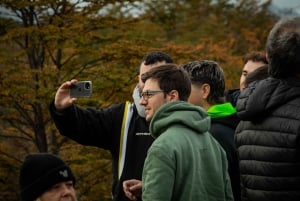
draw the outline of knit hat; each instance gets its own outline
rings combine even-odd
[[[36,154],[31,154],[27,155],[23,164],[20,171],[19,181],[20,187],[21,201],[33,201],[36,199],[54,185],[64,181],[68,181],[72,180],[75,186],[75,178],[72,172],[68,166],[67,166],[63,160],[52,154],[46,153],[40,153]]]

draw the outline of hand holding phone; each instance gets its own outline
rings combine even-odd
[[[90,81],[80,81],[75,84],[72,84],[70,88],[70,97],[72,98],[89,97],[92,95],[92,82]]]

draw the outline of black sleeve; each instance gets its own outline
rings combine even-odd
[[[120,137],[123,115],[124,111],[125,103],[116,104],[106,108],[96,109],[92,108],[84,109],[80,108],[74,104],[69,108],[62,111],[57,111],[54,105],[54,101],[52,101],[49,108],[50,114],[55,124],[61,135],[63,135],[83,145],[95,146],[115,152],[117,151]]]

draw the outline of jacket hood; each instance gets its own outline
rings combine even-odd
[[[212,118],[219,118],[229,116],[235,114],[237,112],[236,109],[237,108],[234,108],[230,102],[226,102],[228,103],[218,104],[214,105],[207,110],[208,115]]]
[[[296,97],[300,97],[300,79],[295,78],[281,79],[271,78],[267,78],[267,79],[257,82],[252,83],[246,88],[242,91],[239,97],[236,108],[237,108],[237,114],[240,119],[245,120],[254,120],[258,117],[263,117],[267,115],[273,110],[282,105],[296,98]]]
[[[204,109],[198,106],[195,106],[187,102],[183,101],[176,101],[174,102],[170,102],[163,105],[158,109],[151,120],[149,129],[152,136],[156,138],[168,128],[174,124],[184,126],[189,128],[193,130],[199,134],[206,132],[210,129],[210,118],[207,114]]]

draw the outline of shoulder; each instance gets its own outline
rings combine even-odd
[[[226,101],[230,102],[233,106],[236,106],[236,103],[240,94],[240,90],[238,89],[231,89],[226,91],[225,90],[225,95]]]

